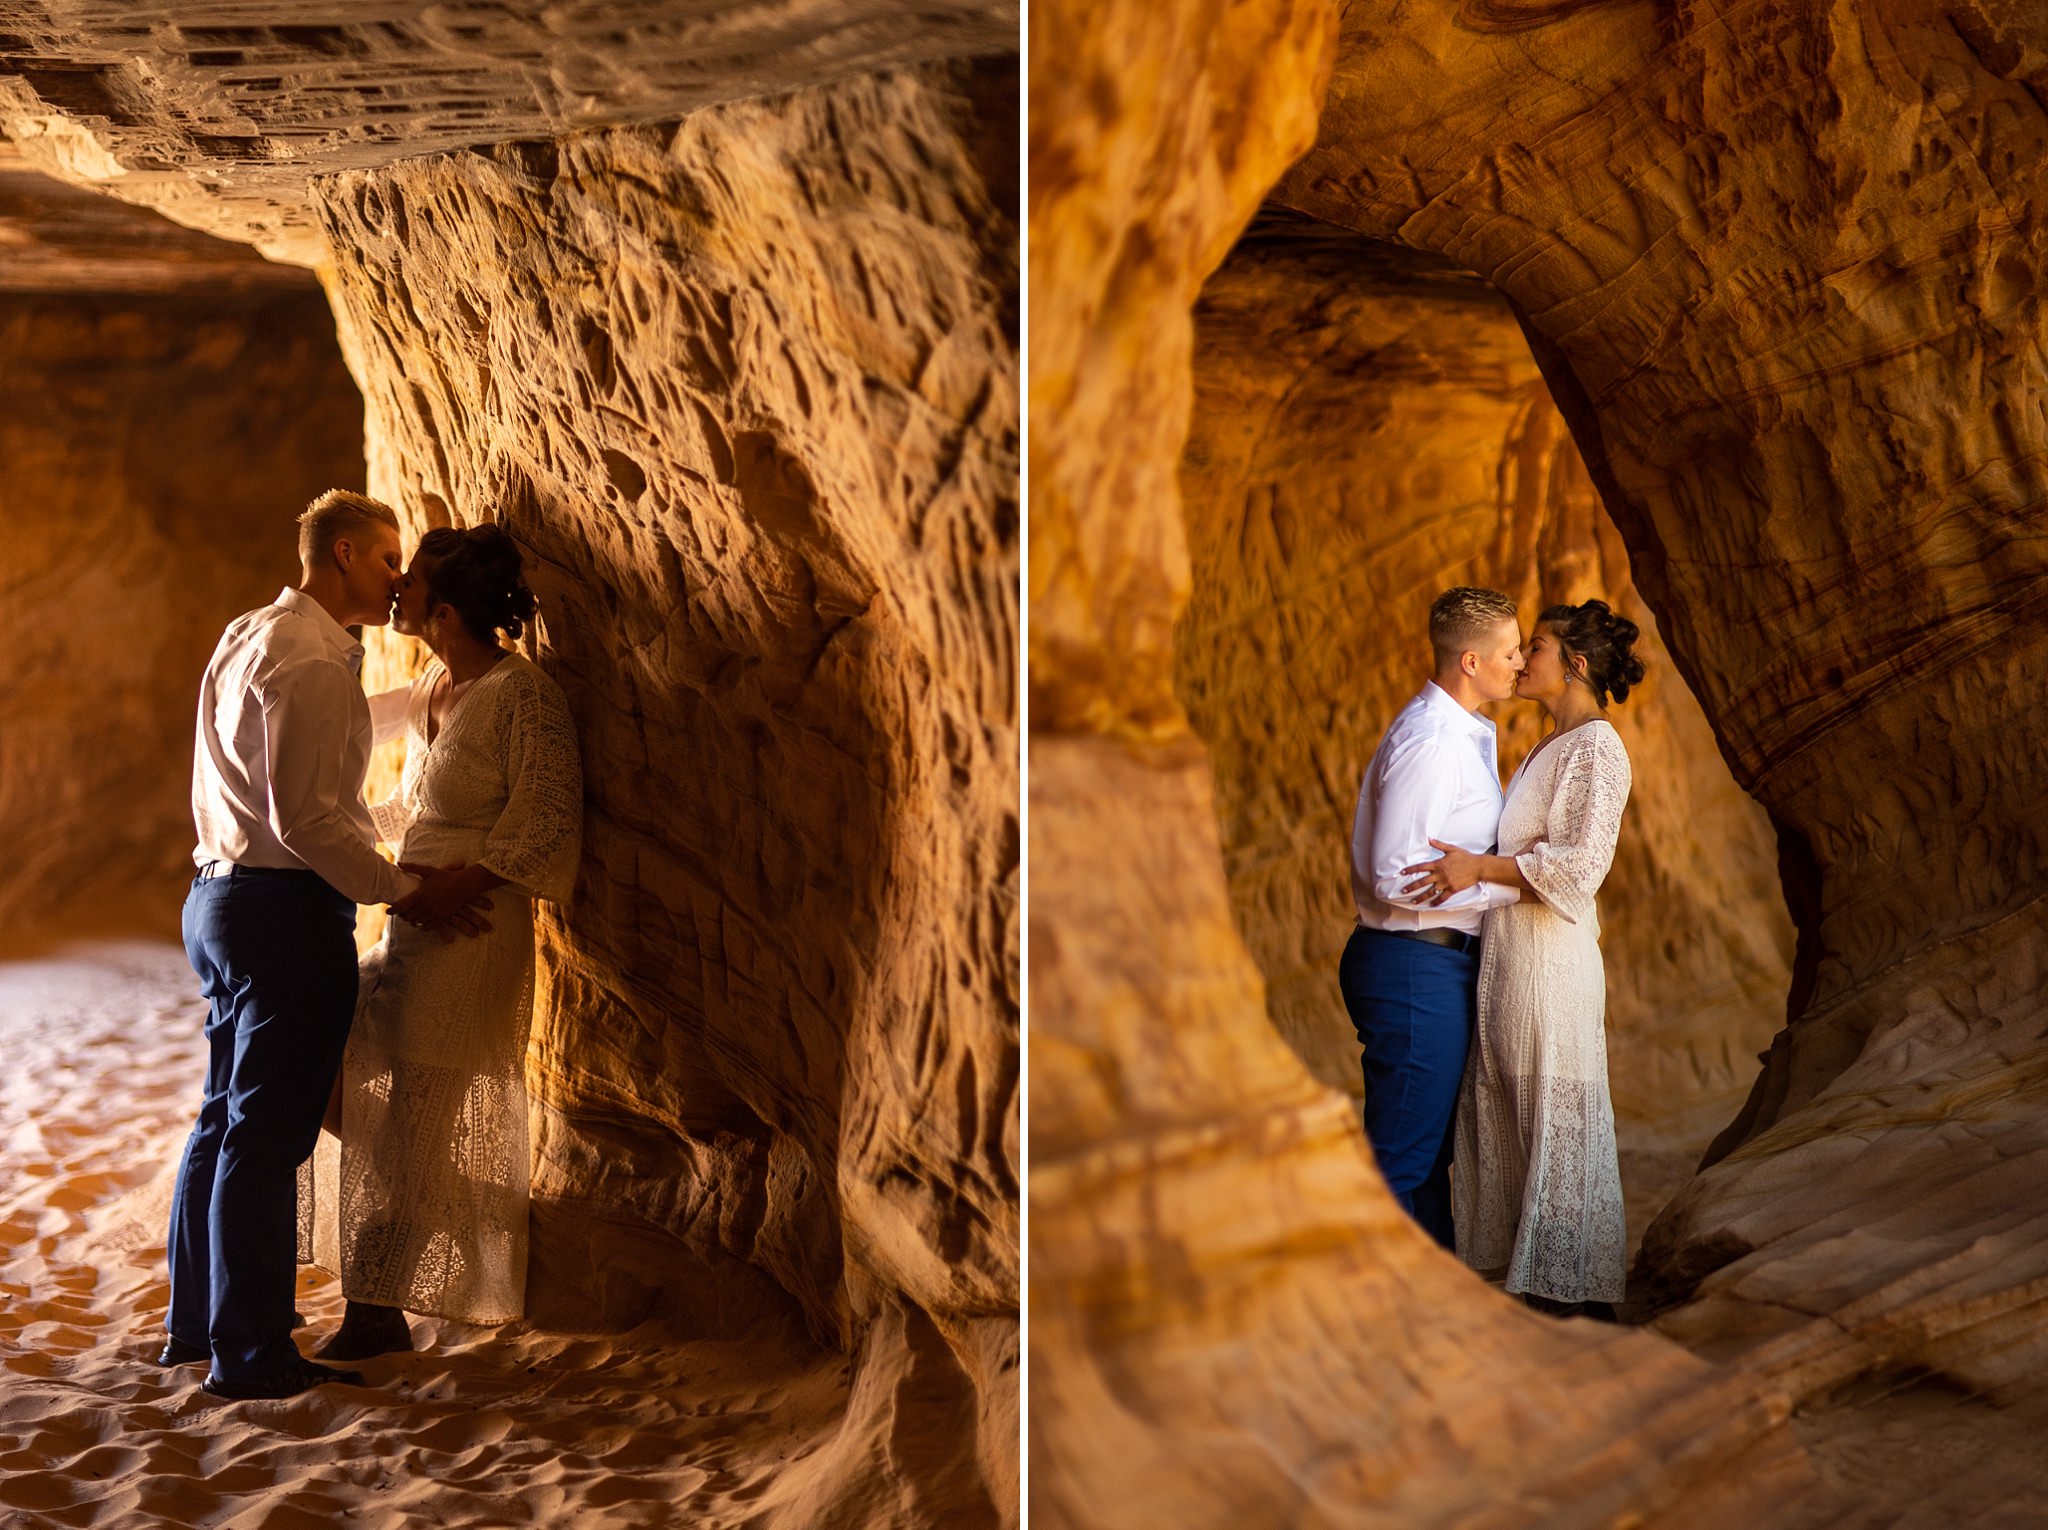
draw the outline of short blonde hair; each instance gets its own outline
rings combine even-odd
[[[1486,636],[1503,621],[1519,623],[1517,607],[1511,598],[1494,590],[1470,587],[1456,587],[1445,591],[1432,602],[1429,615],[1430,638],[1439,669],[1454,663],[1479,640]]]
[[[330,489],[315,498],[297,518],[299,530],[299,554],[303,565],[310,569],[322,562],[331,554],[337,542],[354,533],[360,533],[374,523],[399,532],[400,525],[397,515],[390,507],[363,494],[340,489]]]

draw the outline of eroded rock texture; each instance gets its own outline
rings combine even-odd
[[[543,936],[549,999],[537,1023],[533,1078],[548,1112],[538,1193],[633,1217],[758,1264],[798,1298],[821,1336],[848,1343],[901,1300],[953,1343],[916,1351],[934,1367],[966,1367],[996,1434],[1014,1427],[1016,1256],[1015,361],[1003,318],[1015,272],[983,254],[1007,219],[974,155],[1003,82],[988,70],[938,67],[702,113],[677,128],[617,130],[338,177],[319,188],[349,352],[370,401],[372,488],[433,518],[501,519],[535,556],[542,651],[571,694],[590,773],[585,877],[574,909]],[[633,1273],[613,1268],[600,1300],[630,1303]]]
[[[584,128],[674,117],[697,108],[930,60],[1015,51],[1018,11],[1004,0],[928,0],[911,7],[837,3],[681,5],[662,0],[380,5],[367,14],[264,0],[225,7],[181,1],[134,4],[124,0],[5,0],[0,5],[0,122],[38,166],[223,236],[254,243],[278,260],[319,267],[326,256],[304,188],[311,177],[512,138],[548,138]]]
[[[2040,103],[2048,25],[2019,5],[1815,7],[1467,7],[1395,18],[1351,12],[1317,150],[1288,175],[1280,198],[1315,215],[1436,251],[1492,280],[1527,315],[1550,385],[1631,548],[1638,579],[1742,784],[1779,822],[1800,946],[1791,1022],[1712,1167],[1650,1233],[1646,1267],[1667,1297],[1702,1296],[1672,1327],[1698,1339],[1781,1333],[1767,1363],[1807,1391],[1867,1372],[1920,1368],[1971,1388],[2012,1389],[2048,1352],[2040,1302],[2043,1124],[2032,1101],[2043,1073],[2041,963],[2048,950],[2048,811],[2031,767],[2043,731],[2033,693],[2048,665],[2041,292],[2048,128]]]
[[[1034,6],[1034,55],[1065,64],[1032,74],[1031,928],[1032,1478],[1034,1517],[1053,1525],[1604,1523],[1644,1514],[1662,1524],[1727,1522],[1782,1494],[1801,1469],[1781,1430],[1782,1400],[1747,1376],[1710,1367],[1651,1335],[1546,1324],[1497,1296],[1425,1240],[1385,1193],[1345,1097],[1315,1082],[1269,1021],[1257,967],[1236,931],[1207,759],[1174,699],[1172,627],[1189,589],[1177,476],[1187,435],[1195,299],[1290,159],[1308,146],[1337,35],[1333,11],[1294,6],[1166,7],[1135,3]]]
[[[318,269],[366,403],[370,489],[400,506],[411,528],[499,518],[526,548],[543,607],[532,650],[568,690],[587,754],[586,859],[573,908],[545,922],[531,1073],[539,1114],[533,1317],[563,1326],[681,1316],[721,1336],[793,1326],[854,1353],[844,1424],[804,1450],[762,1510],[772,1524],[977,1524],[1016,1520],[1018,1200],[1018,452],[1015,13],[1004,8],[416,6],[331,26],[283,4],[238,9],[0,6],[0,120],[40,165]],[[400,642],[378,636],[365,674],[388,684],[412,662]]]
[[[332,318],[313,278],[137,210],[46,179],[9,154],[0,160],[0,612],[0,717],[0,834],[10,865],[0,884],[0,929],[80,923],[174,931],[190,864],[189,768],[197,679],[224,623],[297,577],[292,515],[322,488],[362,484],[361,404],[335,344]]]
[[[1602,905],[1612,1086],[1621,1132],[1630,1227],[1638,1232],[1692,1170],[1755,1076],[1755,1057],[1783,1022],[1791,945],[1768,821],[1731,780],[1697,704],[1664,653],[1618,534],[1604,512],[1511,313],[1494,289],[1439,262],[1281,213],[1262,215],[1204,289],[1195,311],[1195,404],[1182,479],[1194,589],[1176,633],[1176,684],[1212,762],[1234,912],[1264,978],[1273,1023],[1321,1082],[1361,1095],[1358,1047],[1333,976],[1353,919],[1345,870],[1356,785],[1385,725],[1429,672],[1426,606],[1442,587],[1473,582],[1513,593],[1530,625],[1546,605],[1600,596],[1642,625],[1649,678],[1612,712],[1635,759],[1637,783]],[[1505,771],[1541,736],[1539,708],[1497,707]]]

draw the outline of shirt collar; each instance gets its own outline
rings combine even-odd
[[[1426,681],[1422,693],[1422,699],[1447,721],[1457,725],[1461,730],[1476,736],[1487,736],[1496,733],[1495,724],[1489,719],[1475,712],[1469,711],[1448,695],[1434,680]]]
[[[333,618],[319,602],[296,588],[286,587],[272,604],[311,619],[322,636],[344,660],[359,661],[364,653],[363,645]]]

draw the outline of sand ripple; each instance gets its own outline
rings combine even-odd
[[[278,1402],[221,1403],[200,1391],[201,1368],[155,1369],[167,1297],[162,1241],[172,1175],[202,1074],[201,1010],[181,952],[165,943],[79,945],[0,964],[0,1524],[29,1527],[211,1526],[231,1530],[329,1526],[730,1525],[792,1519],[790,1483],[810,1456],[829,1456],[848,1401],[846,1357],[792,1347],[782,1336],[684,1341],[654,1322],[623,1333],[579,1336],[415,1320],[415,1333],[431,1351],[365,1363],[370,1389],[328,1388]],[[342,1301],[330,1276],[303,1271],[298,1303],[316,1337],[338,1323]]]

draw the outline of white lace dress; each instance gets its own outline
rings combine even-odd
[[[1612,724],[1598,718],[1554,737],[1527,758],[1510,781],[1498,830],[1499,853],[1513,856],[1535,895],[1488,912],[1483,929],[1476,1033],[1456,1120],[1453,1202],[1457,1254],[1488,1277],[1504,1275],[1504,1290],[1568,1302],[1621,1300],[1624,1295],[1626,1235],[1604,1034],[1605,984],[1595,897],[1610,867],[1632,778],[1627,752]]]
[[[343,1064],[342,1141],[325,1134],[300,1179],[300,1258],[338,1273],[347,1298],[480,1323],[513,1321],[523,1313],[529,1188],[528,1103],[524,1075],[534,971],[533,898],[568,901],[580,852],[582,782],[575,736],[560,687],[523,656],[509,653],[452,704],[434,741],[427,742],[428,699],[444,668],[435,660],[414,684],[407,704],[405,768],[394,798],[374,808],[380,835],[405,861],[430,864],[481,863],[507,880],[491,894],[488,934],[449,941],[394,919],[361,964],[358,1006]]]

